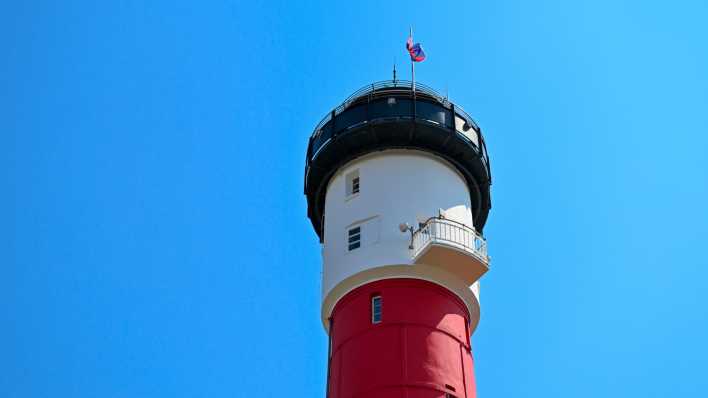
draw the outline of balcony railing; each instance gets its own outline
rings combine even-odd
[[[324,117],[314,129],[314,134],[317,134],[326,123],[330,121],[332,116],[338,115],[355,102],[364,97],[375,98],[381,95],[389,96],[393,94],[413,96],[412,86],[412,82],[408,80],[387,80],[373,83],[362,87],[346,98],[343,102]],[[419,94],[423,94],[434,98],[445,106],[449,108],[451,103],[446,96],[444,97],[434,89],[420,82],[416,82],[415,93]],[[462,115],[477,131],[479,128],[473,119],[458,105],[455,105],[456,111]]]
[[[415,92],[412,88],[412,82],[407,80],[388,80],[373,83],[365,86],[356,91],[330,112],[324,116],[315,128],[310,138],[307,162],[309,163],[336,132],[332,128],[332,120],[349,109],[356,108],[355,104],[363,102],[370,102],[382,98],[396,97],[407,98],[416,103],[416,95],[421,96],[418,100],[421,110],[411,113],[410,107],[401,107],[405,112],[399,114],[394,110],[386,111],[384,116],[414,117],[423,120],[427,120],[424,108],[427,102],[437,103],[450,114],[442,117],[452,124],[459,133],[470,141],[481,153],[480,157],[487,167],[489,162],[485,144],[478,125],[459,105],[454,105],[445,97],[432,88],[416,81]],[[378,113],[374,110],[359,113],[354,112],[354,120],[360,122],[369,121]],[[339,120],[336,130],[345,130],[352,127],[351,120]],[[440,116],[440,109],[436,108],[430,111]],[[460,124],[456,123],[455,118],[459,119]],[[431,120],[436,123],[440,120]],[[362,116],[365,119],[359,120]],[[429,97],[427,101],[424,97]]]
[[[453,248],[475,257],[487,266],[490,261],[487,251],[487,244],[486,240],[471,228],[461,223],[451,220],[440,218],[430,218],[413,234],[412,241],[413,258],[416,259],[425,252],[428,247],[433,244],[437,244]]]

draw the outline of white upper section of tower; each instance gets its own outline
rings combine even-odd
[[[476,286],[473,290],[443,270],[414,264],[409,247],[411,240],[410,232],[402,233],[398,225],[408,223],[415,229],[430,218],[443,215],[445,219],[455,221],[470,227],[473,226],[469,191],[465,181],[452,165],[437,156],[417,150],[387,150],[360,157],[340,168],[330,181],[326,192],[324,226],[323,259],[323,317],[327,314],[338,298],[359,285],[375,279],[398,277],[417,277],[439,283],[458,293],[472,307],[478,305],[470,292],[477,293]]]

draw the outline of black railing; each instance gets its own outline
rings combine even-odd
[[[413,96],[412,82],[407,80],[386,80],[372,83],[362,87],[349,96],[344,101],[325,116],[314,129],[313,136],[334,116],[339,114],[357,100],[364,97],[372,99],[378,97],[378,95],[385,93],[386,95],[397,94]],[[448,107],[450,103],[447,98],[440,95],[437,91],[426,85],[420,83],[416,83],[415,94],[423,94],[434,98]],[[473,124],[475,122],[463,111],[461,111]]]
[[[446,123],[450,123],[451,127],[455,127],[455,115],[465,121],[462,130],[456,128],[462,135],[468,136],[468,130],[473,129],[476,139],[472,143],[476,146],[484,161],[488,167],[488,158],[484,141],[477,123],[458,105],[452,103],[445,97],[432,88],[424,84],[416,82],[414,92],[412,88],[412,82],[407,80],[388,80],[373,83],[362,87],[346,98],[342,103],[327,114],[318,124],[311,135],[307,162],[311,161],[316,155],[320,148],[327,142],[329,137],[335,133],[330,122],[349,108],[357,109],[353,106],[365,101],[369,103],[379,98],[406,98],[420,105],[419,113],[425,111],[424,107],[426,103],[434,102],[448,111],[454,113]],[[402,117],[414,117],[425,121],[426,118],[416,113],[405,112],[405,115],[398,115]],[[337,128],[350,128],[354,126],[338,126]],[[440,121],[430,120],[435,123]]]

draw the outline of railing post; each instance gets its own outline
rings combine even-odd
[[[332,134],[332,138],[336,137],[336,125],[335,121],[336,113],[334,109],[331,112],[331,116]]]
[[[456,129],[455,122],[455,107],[454,103],[450,103],[451,123],[451,133],[455,133]]]

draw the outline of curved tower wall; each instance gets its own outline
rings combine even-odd
[[[416,279],[386,279],[366,284],[349,293],[336,305],[332,319],[331,364],[328,397],[333,398],[355,397],[378,398],[411,398],[476,397],[476,392],[466,307],[456,295],[439,285]],[[369,317],[372,296],[382,296],[384,309],[380,323],[374,325]]]
[[[468,114],[429,87],[420,85],[412,91],[412,82],[389,81],[373,83],[356,92],[328,114],[316,127],[308,143],[303,189],[308,201],[308,216],[322,244],[323,267],[321,317],[329,336],[327,398],[472,398],[476,396],[470,337],[479,320],[479,279],[489,268],[486,240],[482,234],[491,205],[490,191],[491,177],[489,158],[481,130]]]
[[[458,295],[469,308],[474,326],[478,317],[477,287],[464,286],[454,277],[437,268],[413,264],[409,247],[411,237],[409,232],[401,233],[399,224],[408,223],[414,227],[432,217],[444,214],[445,218],[472,226],[469,191],[464,180],[452,165],[434,155],[414,150],[387,150],[366,155],[351,162],[338,170],[327,187],[325,206],[323,257],[323,302],[322,315],[325,326],[335,303],[348,292],[363,284],[374,280],[407,277],[429,280],[444,286]],[[349,251],[349,230],[360,226],[360,247]],[[350,184],[353,177],[359,177],[359,192],[352,194]]]

